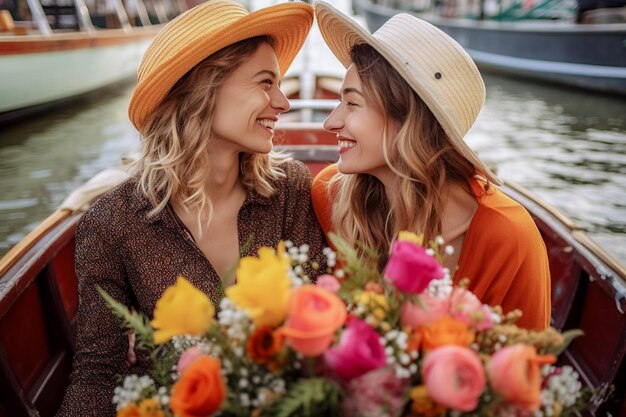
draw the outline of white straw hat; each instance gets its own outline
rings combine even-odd
[[[350,52],[353,46],[359,44],[368,44],[381,54],[421,98],[433,113],[457,150],[494,183],[501,183],[498,179],[468,146],[463,139],[475,121],[485,101],[485,87],[481,76],[473,60],[459,44],[445,33],[429,23],[409,14],[400,13],[393,16],[372,35],[349,17],[343,14],[326,2],[318,1],[315,5],[315,13],[322,36],[331,50],[346,68],[351,64]]]

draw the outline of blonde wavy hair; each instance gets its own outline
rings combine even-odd
[[[154,216],[166,207],[172,198],[187,210],[197,213],[199,221],[206,218],[201,213],[208,213],[208,223],[212,216],[213,208],[211,200],[204,187],[211,169],[209,151],[212,135],[212,127],[216,104],[216,92],[228,76],[254,53],[262,43],[266,43],[274,47],[274,40],[267,35],[244,40],[219,50],[198,64],[177,82],[163,101],[149,117],[141,134],[142,153],[134,168],[139,175],[138,190],[146,196],[153,206],[148,216]],[[268,197],[276,192],[271,181],[286,176],[280,165],[290,158],[286,155],[272,152],[268,154],[245,153],[240,155],[239,168],[240,181],[245,186],[256,189],[261,195]]]
[[[366,174],[346,175],[339,173],[332,178],[329,188],[333,193],[332,221],[336,233],[352,244],[361,243],[374,250],[379,256],[378,263],[379,269],[386,264],[392,240],[403,230],[424,233],[425,241],[429,241],[442,232],[441,217],[444,206],[443,191],[450,182],[460,184],[470,193],[468,180],[476,175],[489,178],[456,150],[441,126],[427,106],[391,65],[369,45],[361,44],[354,47],[351,52],[351,57],[360,77],[366,99],[384,116],[384,125],[391,121],[397,122],[400,128],[396,136],[391,138],[385,128],[383,135],[383,153],[386,163],[396,175],[391,201],[387,197],[384,186],[376,177]],[[360,256],[365,259],[367,251],[361,250]]]

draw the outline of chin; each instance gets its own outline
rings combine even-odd
[[[249,145],[245,151],[249,153],[253,153],[266,154],[270,153],[273,149],[273,143],[270,138],[270,140],[257,138],[254,142],[250,142]]]
[[[344,174],[357,174],[361,172],[360,170],[354,169],[356,168],[350,166],[350,164],[347,164],[340,159],[337,164],[337,167],[338,171]]]
[[[263,154],[269,154],[273,149],[273,145],[271,144],[268,146],[261,146],[251,151],[254,153]]]

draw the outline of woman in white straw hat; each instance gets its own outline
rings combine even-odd
[[[550,279],[546,250],[538,230],[526,210],[498,190],[499,180],[463,141],[464,137],[474,122],[484,103],[485,89],[481,76],[473,61],[457,42],[432,25],[411,15],[402,13],[392,17],[375,33],[371,34],[328,4],[320,1],[315,4],[316,18],[325,41],[347,70],[342,87],[340,104],[325,121],[325,128],[337,134],[340,157],[338,163],[321,172],[314,180],[312,193],[314,207],[324,231],[333,231],[350,242],[362,242],[381,254],[380,267],[386,262],[392,240],[404,229],[424,234],[426,243],[438,235],[454,248],[454,254],[448,257],[445,264],[454,274],[455,283],[465,277],[469,278],[469,288],[485,303],[502,306],[505,312],[518,308],[524,312],[518,324],[531,328],[545,328],[550,321]]]
[[[295,245],[310,244],[311,254],[322,254],[324,236],[315,218],[310,199],[311,175],[304,165],[272,151],[272,139],[277,116],[289,109],[289,103],[279,88],[281,79],[305,40],[313,21],[313,7],[300,2],[284,3],[250,13],[232,0],[210,0],[174,19],[159,33],[145,53],[138,71],[138,81],[129,105],[129,118],[141,134],[143,151],[134,176],[99,200],[82,218],[77,229],[76,269],[79,283],[77,346],[71,383],[59,416],[114,416],[113,389],[120,374],[143,372],[127,365],[128,339],[96,290],[98,285],[115,299],[151,316],[160,295],[181,275],[209,296],[215,304],[219,302],[222,288],[240,256],[255,255],[261,246],[276,246],[280,240],[291,240]],[[149,365],[139,356],[137,366],[144,369]]]

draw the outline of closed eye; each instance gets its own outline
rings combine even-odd
[[[346,104],[348,106],[358,106],[358,104],[348,100],[344,101],[343,99],[339,99],[338,101],[343,104]]]
[[[345,100],[339,99],[339,103],[344,104],[347,106],[357,106],[359,105],[354,102],[349,100]]]

